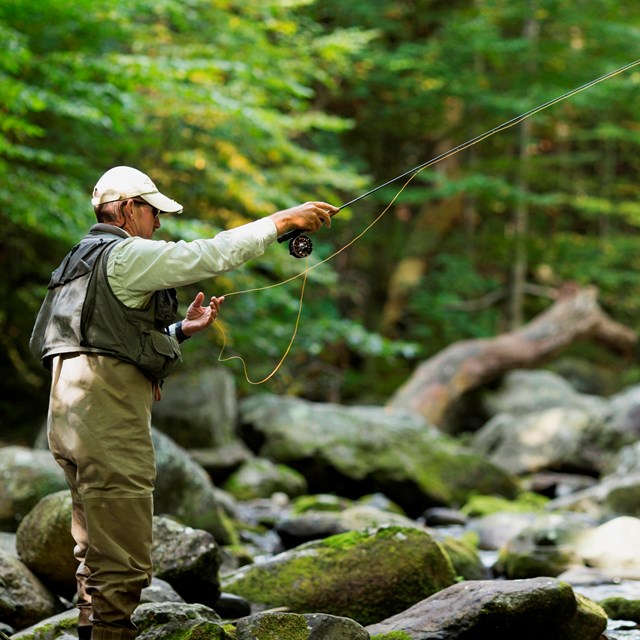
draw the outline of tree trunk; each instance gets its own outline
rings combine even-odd
[[[390,399],[388,406],[416,410],[435,425],[442,425],[449,409],[464,393],[489,382],[512,368],[534,368],[583,337],[598,341],[619,352],[632,353],[639,338],[634,330],[613,320],[602,310],[597,301],[597,291],[594,287],[582,288],[568,284],[559,294],[553,306],[519,329],[493,338],[468,340],[453,344],[420,365],[406,383],[402,385]]]
[[[529,207],[528,201],[529,193],[530,153],[529,147],[531,143],[533,123],[531,119],[526,119],[519,126],[518,200],[515,207],[514,218],[514,239],[515,249],[514,262],[512,266],[512,279],[510,305],[510,330],[515,330],[523,324],[525,290],[528,266],[528,251]],[[535,60],[539,30],[539,22],[532,16],[536,15],[537,2],[530,0],[529,5],[529,16],[525,21],[523,36],[529,41],[531,48],[531,62],[527,65],[530,76],[534,77],[537,71],[537,66]]]

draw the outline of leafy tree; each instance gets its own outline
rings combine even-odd
[[[71,245],[85,233],[93,218],[88,199],[98,176],[109,166],[128,163],[148,172],[195,217],[167,222],[165,237],[189,238],[241,223],[308,198],[332,198],[337,189],[349,189],[361,183],[343,161],[310,145],[310,135],[321,133],[329,139],[350,125],[346,120],[323,112],[315,103],[316,87],[332,82],[334,69],[341,69],[360,42],[339,32],[313,39],[314,23],[296,19],[296,2],[273,0],[252,4],[225,1],[161,2],[112,0],[105,2],[42,0],[34,13],[32,2],[8,0],[0,5],[0,84],[2,88],[0,140],[0,217],[5,231],[0,249],[6,276],[0,289],[2,295],[0,367],[21,374],[8,376],[12,384],[3,402],[9,416],[22,412],[20,400],[38,385],[41,405],[47,400],[43,371],[27,354],[28,336],[51,271]],[[246,353],[257,354],[256,343],[293,322],[288,310],[298,294],[295,289],[274,299],[282,304],[271,318],[250,318],[251,328],[241,332]],[[290,258],[274,249],[272,266],[255,272],[252,287],[276,281],[292,269]],[[214,285],[238,288],[247,276],[239,274]],[[309,305],[312,315],[322,307]]]
[[[353,256],[352,273],[370,272],[361,308],[366,325],[403,339],[422,338],[428,354],[441,349],[449,340],[508,328],[508,306],[468,314],[460,310],[457,323],[436,304],[428,291],[450,298],[450,311],[465,297],[484,297],[498,287],[511,288],[517,246],[527,260],[522,278],[539,285],[554,285],[567,278],[598,285],[605,300],[625,295],[635,307],[636,291],[628,289],[628,278],[609,261],[598,258],[604,243],[615,253],[634,226],[638,153],[634,108],[639,88],[637,71],[624,74],[531,117],[526,135],[514,126],[423,172],[399,195],[388,215],[376,227],[365,249]],[[638,38],[640,6],[606,0],[592,2],[475,0],[441,3],[433,1],[395,2],[383,1],[344,4],[330,1],[310,7],[314,17],[332,29],[361,25],[379,33],[334,98],[334,109],[358,123],[342,139],[368,164],[376,182],[382,182],[604,74],[630,62],[629,49],[618,45]],[[358,206],[358,215],[375,217],[402,185],[402,181]],[[585,247],[580,261],[563,260],[561,248],[568,244]],[[526,206],[528,222],[517,240],[514,212]],[[526,299],[525,317],[541,310],[537,299]],[[463,286],[470,271],[474,289]],[[387,300],[384,312],[380,313],[381,300]]]

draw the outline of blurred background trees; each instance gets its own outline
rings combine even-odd
[[[640,4],[616,0],[450,0],[354,0],[350,2],[297,0],[108,0],[98,3],[81,0],[5,0],[0,5],[0,259],[4,273],[0,286],[0,369],[3,375],[2,411],[7,425],[22,423],[47,403],[47,375],[28,353],[28,337],[52,269],[93,222],[90,192],[104,169],[126,163],[149,173],[160,188],[185,205],[184,215],[165,220],[157,238],[199,238],[308,199],[323,199],[339,204],[529,110],[638,58],[633,45],[640,34]],[[419,173],[376,225],[350,248],[310,273],[297,342],[269,390],[321,400],[383,402],[420,361],[458,339],[495,335],[519,325],[549,305],[548,294],[567,280],[598,286],[602,305],[619,321],[635,327],[640,303],[637,242],[640,123],[637,116],[640,67],[635,67]],[[293,331],[302,280],[228,299],[222,316],[230,352],[246,357],[252,379],[261,379],[276,365]],[[315,234],[312,264],[342,248],[382,212],[402,185],[400,181],[339,213],[331,231]],[[279,244],[247,268],[195,286],[210,295],[276,284],[305,268]],[[222,339],[215,330],[186,345],[186,367],[216,362]],[[586,347],[577,354],[598,360],[628,383],[639,375],[634,362],[615,361]],[[250,392],[239,365],[231,364],[242,393]],[[182,291],[179,298],[186,307],[194,291]]]

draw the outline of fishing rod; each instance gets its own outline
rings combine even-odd
[[[617,69],[588,82],[507,121],[425,162],[414,167],[384,183],[379,185],[338,207],[339,211],[354,204],[380,190],[408,176],[409,181],[424,169],[467,149],[493,135],[518,124],[539,112],[628,70],[640,64],[640,58]],[[308,257],[312,253],[313,245],[311,240],[303,230],[295,229],[284,234],[278,238],[278,243],[289,242],[289,251],[292,256],[298,258]]]

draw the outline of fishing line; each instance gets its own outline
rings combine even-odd
[[[302,272],[275,284],[227,293],[224,297],[262,291],[281,286],[303,276],[298,312],[292,337],[286,350],[278,364],[268,376],[259,382],[253,382],[248,378],[246,361],[240,356],[232,356],[222,359],[222,355],[227,343],[224,331],[219,323],[215,321],[223,337],[223,346],[218,358],[219,363],[238,358],[242,362],[247,382],[257,385],[267,381],[279,370],[290,351],[298,331],[308,273],[329,261],[354,244],[379,222],[414,178],[425,169],[453,156],[487,139],[520,123],[538,113],[639,65],[640,58],[603,75],[523,113],[483,133],[478,135],[455,147],[379,185],[338,207],[338,212],[404,178],[408,178],[379,215],[362,231],[345,245],[324,259],[311,266],[306,261],[306,267]],[[280,239],[295,238],[299,232],[295,230],[286,234]]]
[[[230,356],[223,358],[222,357],[227,344],[227,340],[226,333],[216,317],[215,323],[221,333],[223,340],[222,348],[218,357],[218,362],[227,362],[235,359],[240,360],[243,366],[245,378],[248,383],[254,385],[260,385],[267,381],[277,373],[287,357],[292,347],[296,337],[299,326],[302,310],[302,306],[307,279],[308,269],[303,272],[304,276],[300,296],[297,315],[294,330],[289,343],[277,366],[263,379],[259,381],[253,381],[249,378],[247,365],[245,360],[240,356]],[[224,295],[237,295],[241,293],[246,293],[250,291],[258,291],[269,287],[264,287],[245,291],[233,292]],[[277,284],[285,284],[283,282]]]

